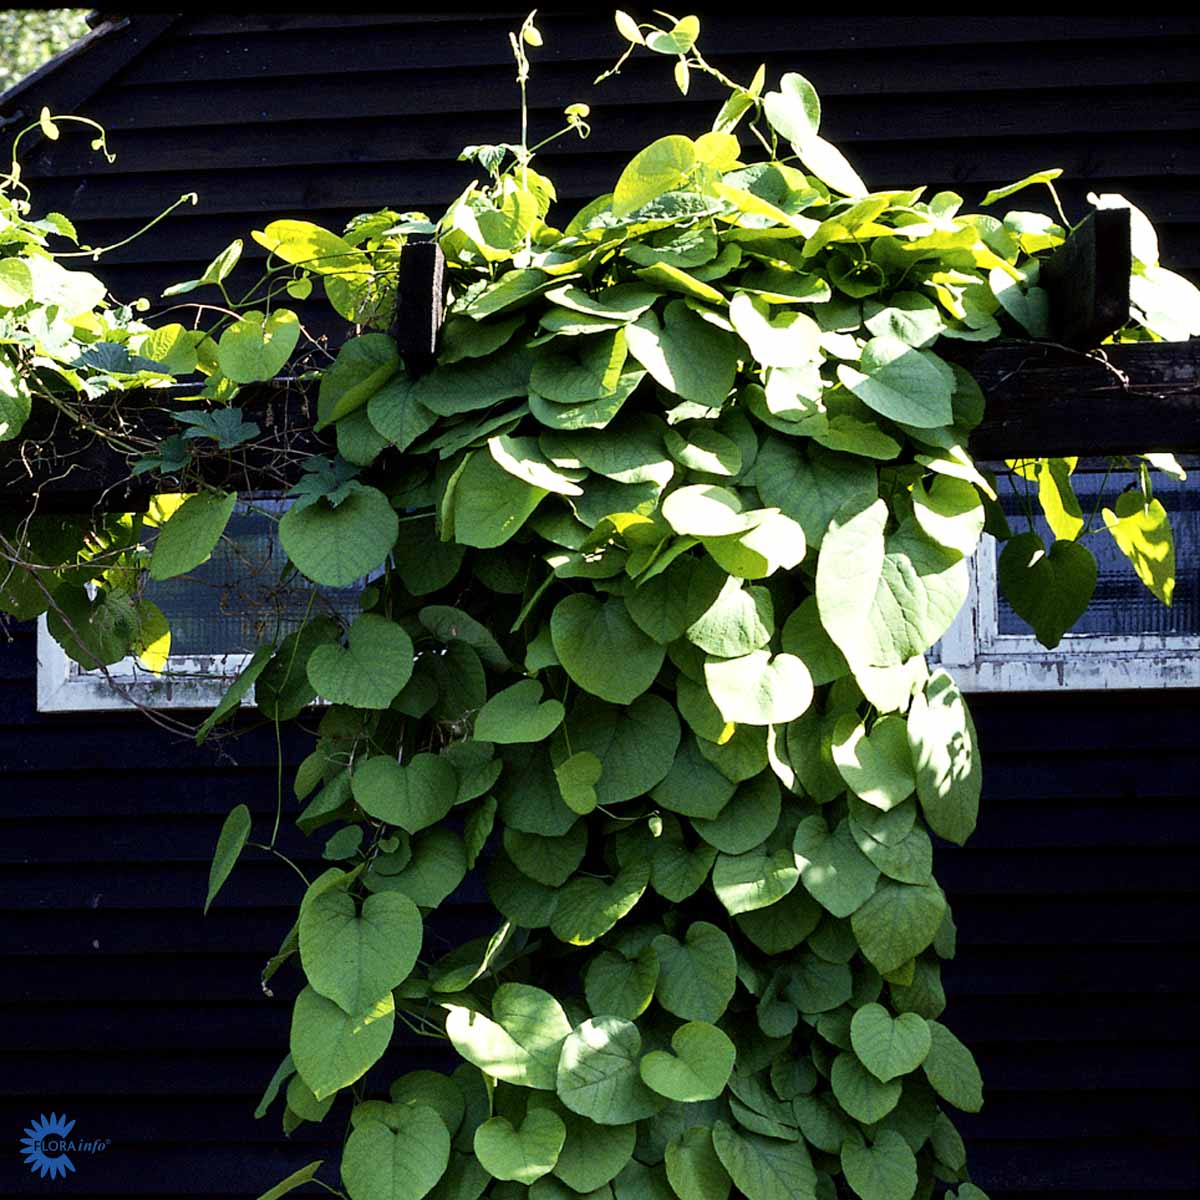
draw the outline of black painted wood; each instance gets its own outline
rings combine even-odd
[[[56,1193],[77,1197],[248,1198],[329,1149],[330,1134],[306,1127],[283,1140],[277,1109],[256,1123],[252,1108],[284,1048],[295,973],[285,968],[263,995],[258,972],[288,927],[299,884],[285,869],[248,858],[207,918],[201,916],[209,850],[225,811],[242,801],[264,822],[274,806],[274,737],[265,728],[232,745],[196,749],[133,717],[38,716],[33,703],[34,651],[30,628],[17,626],[11,643],[0,636],[0,1127],[12,1143],[37,1112],[66,1109],[88,1135],[113,1137],[107,1156],[52,1184],[33,1179],[12,1152],[0,1156],[0,1194],[20,1200]],[[961,951],[946,973],[949,1024],[978,1050],[988,1090],[984,1113],[963,1120],[978,1181],[997,1200],[1140,1200],[1151,1192],[1180,1200],[1196,1194],[1195,858],[1200,836],[1195,800],[1197,692],[976,698],[973,705],[987,764],[983,821],[968,849],[939,848],[939,872],[956,910]],[[511,137],[514,92],[504,35],[525,13],[187,15],[104,78],[82,111],[111,121],[116,165],[36,155],[30,167],[46,206],[81,212],[83,236],[97,245],[128,233],[184,191],[199,189],[202,203],[150,237],[147,250],[99,264],[100,273],[130,299],[191,276],[230,240],[280,214],[337,224],[372,205],[439,211],[472,177],[453,157],[464,142]],[[974,205],[986,190],[1045,166],[1063,165],[1062,198],[1077,217],[1087,190],[1122,192],[1157,219],[1167,266],[1200,269],[1200,141],[1195,135],[1197,17],[865,16],[744,13],[705,19],[705,52],[743,77],[759,62],[806,73],[827,98],[826,126],[872,183],[954,187]],[[661,63],[648,60],[593,94],[589,81],[618,47],[606,14],[559,16],[553,6],[540,10],[547,46],[534,60],[533,115],[548,130],[564,102],[586,98],[597,115],[594,139],[546,157],[566,209],[610,187],[626,155],[654,135],[660,118],[696,134],[712,119],[702,82],[680,102]],[[481,921],[478,889],[466,889],[447,929]],[[394,1053],[395,1071],[435,1062],[424,1042]],[[289,846],[315,866],[321,845],[289,832]],[[299,733],[284,743],[291,765],[306,751]],[[1032,190],[1020,204],[1046,208]]]

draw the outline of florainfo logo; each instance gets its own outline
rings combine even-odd
[[[112,1143],[108,1138],[88,1140],[71,1138],[76,1121],[52,1112],[48,1117],[43,1113],[25,1129],[20,1143],[22,1156],[32,1172],[44,1179],[57,1179],[77,1170],[70,1155],[93,1154],[106,1150]]]

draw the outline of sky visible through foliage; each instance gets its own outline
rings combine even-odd
[[[85,16],[89,9],[0,9],[0,91],[4,91],[35,70],[50,58],[68,47],[88,32]]]

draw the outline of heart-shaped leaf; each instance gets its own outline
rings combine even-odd
[[[584,976],[585,994],[592,1012],[597,1015],[612,1015],[632,1020],[645,1011],[654,995],[660,969],[658,958],[653,948],[647,946],[633,959],[615,950],[605,950],[590,962]]]
[[[936,884],[912,885],[883,878],[872,896],[851,918],[854,935],[867,959],[883,974],[901,967],[933,942],[946,911],[946,899]]]
[[[672,1137],[665,1150],[665,1165],[669,1182],[680,1200],[727,1200],[732,1183],[713,1146],[711,1131],[702,1127],[694,1126]]]
[[[738,362],[738,342],[734,337],[715,328],[680,301],[673,301],[666,306],[662,323],[654,312],[648,312],[625,329],[630,354],[640,362],[660,385],[682,398],[713,408],[721,408],[733,384]]]
[[[594,810],[598,801],[596,786],[603,772],[602,760],[589,751],[583,750],[575,753],[555,768],[555,777],[564,803],[574,811],[582,815]]]
[[[871,1074],[853,1054],[847,1051],[840,1054],[834,1060],[830,1077],[835,1097],[847,1114],[865,1124],[872,1124],[882,1119],[895,1108],[901,1098],[902,1085],[898,1079],[884,1083]]]
[[[324,1099],[357,1080],[382,1056],[390,1041],[394,1025],[394,1000],[390,991],[366,1010],[353,1016],[346,1013],[335,1002],[320,995],[308,985],[298,995],[294,1007],[289,1048],[296,1068],[316,1099]]]
[[[566,1129],[562,1120],[550,1109],[531,1108],[519,1128],[515,1129],[509,1120],[500,1116],[490,1118],[476,1129],[473,1140],[475,1154],[481,1164],[496,1179],[531,1184],[554,1169],[566,1138]]]
[[[645,890],[649,880],[649,864],[642,862],[622,870],[610,884],[588,875],[575,878],[559,891],[554,915],[550,923],[552,932],[562,941],[577,945],[591,944],[609,930],[633,908]]]
[[[714,1099],[720,1096],[729,1080],[736,1057],[735,1047],[728,1037],[715,1026],[701,1021],[691,1021],[678,1028],[673,1035],[671,1043],[673,1053],[653,1051],[644,1056],[638,1066],[642,1080],[657,1093],[677,1102],[688,1103]]]
[[[279,528],[280,541],[290,560],[303,575],[314,582],[330,587],[348,587],[381,565],[395,545],[399,528],[399,519],[385,495],[377,489],[355,483],[347,497],[334,507],[322,500],[302,508],[293,506],[281,518]]]
[[[934,1020],[927,1022],[931,1037],[931,1048],[922,1065],[926,1076],[940,1096],[954,1106],[966,1112],[979,1112],[983,1105],[982,1080],[978,1067],[970,1051],[948,1028]]]
[[[447,1004],[446,1034],[460,1055],[490,1077],[528,1088],[553,1091],[562,1045],[571,1028],[562,1008],[550,994],[537,987],[507,982],[497,989],[492,1002],[492,1019],[468,1008]]]
[[[724,1121],[718,1121],[712,1129],[713,1144],[721,1163],[739,1191],[751,1200],[817,1200],[817,1178],[807,1148],[802,1140],[786,1141],[757,1134],[736,1131]]]
[[[839,773],[850,789],[867,803],[884,811],[894,808],[910,796],[916,787],[916,782],[905,719],[895,715],[883,716],[876,720],[869,734],[853,713],[839,719],[833,730],[833,759]]]
[[[490,698],[477,715],[473,735],[479,740],[502,744],[508,744],[544,741],[562,723],[565,710],[560,702],[553,699],[542,702],[543,685],[535,680],[530,679],[519,682]]]
[[[947,672],[939,670],[932,674],[922,690],[914,696],[908,717],[907,728],[915,771],[918,795],[925,818],[934,833],[962,846],[976,826],[981,790],[981,767],[975,729],[964,698]]]
[[[704,668],[706,684],[713,701],[727,722],[759,726],[787,723],[798,718],[808,709],[814,695],[811,677],[803,662],[794,656],[784,653],[773,655],[765,648],[735,659],[706,659]]]
[[[616,1017],[602,1016],[584,1021],[565,1039],[557,1069],[557,1092],[560,1100],[569,1109],[602,1125],[620,1125],[654,1115],[666,1103],[642,1082],[638,1069],[641,1047],[641,1037],[634,1023]]]
[[[157,582],[187,573],[208,560],[227,525],[237,502],[237,493],[202,492],[189,497],[170,516],[162,526],[154,545],[149,568],[150,575]]]
[[[1093,553],[1079,542],[1055,540],[1047,552],[1040,537],[1035,532],[1016,535],[1005,543],[997,564],[998,581],[1005,597],[1017,614],[1031,626],[1040,643],[1053,650],[1084,613],[1095,589],[1097,577],[1097,565]]]
[[[399,625],[379,615],[363,614],[350,626],[347,648],[334,644],[319,645],[309,656],[307,671],[309,681],[318,694],[333,703],[351,705],[358,708],[382,709],[388,707],[412,676],[414,660],[412,640]]]
[[[865,903],[874,892],[879,876],[879,870],[863,853],[855,841],[848,821],[843,819],[831,835],[823,816],[815,815],[800,821],[795,834],[793,848],[802,883],[815,900],[837,918],[848,917]]]
[[[389,1124],[373,1119],[363,1120],[355,1126],[345,1144],[342,1161],[342,1179],[352,1200],[420,1200],[431,1192],[445,1172],[450,1160],[451,1140],[443,1121],[435,1110],[423,1104],[414,1104],[395,1108],[389,1115]]]
[[[566,673],[585,691],[616,704],[629,704],[646,691],[657,676],[665,656],[665,649],[650,638],[634,623],[624,603],[618,597],[604,601],[583,592],[578,592],[560,601],[551,615],[550,628],[554,649]]]
[[[443,757],[420,752],[404,765],[384,754],[364,759],[355,770],[351,780],[354,799],[367,814],[412,834],[435,824],[444,818],[456,801],[458,786],[455,770]]]
[[[927,1057],[932,1043],[929,1026],[925,1019],[914,1013],[904,1013],[894,1019],[881,1004],[871,1003],[857,1009],[851,1022],[850,1033],[853,1049],[858,1058],[875,1077],[884,1082],[916,1070]]]
[[[953,422],[951,399],[955,378],[944,362],[928,351],[916,350],[891,334],[872,338],[863,349],[859,369],[844,363],[838,366],[838,379],[871,409],[892,420],[919,428],[934,428]]]
[[[803,76],[789,71],[781,77],[779,92],[767,92],[763,99],[764,109],[769,123],[782,137],[796,144],[803,144],[818,134],[821,117],[821,106],[818,94],[810,82]]]
[[[398,892],[379,893],[366,898],[359,913],[354,898],[344,888],[325,888],[302,907],[299,922],[300,958],[311,986],[352,1016],[360,1013],[406,979],[414,966],[422,944],[423,928],[419,909],[408,897]]]
[[[872,1145],[868,1147],[858,1138],[847,1138],[841,1148],[841,1163],[847,1182],[862,1200],[910,1200],[915,1193],[918,1181],[917,1164],[912,1150],[901,1134],[895,1130],[887,1129],[878,1133]]]
[[[668,934],[660,934],[652,943],[660,964],[656,996],[663,1008],[684,1020],[714,1022],[721,1017],[733,996],[736,984],[737,966],[736,954],[728,936],[716,926],[699,920],[690,925],[682,943]]]

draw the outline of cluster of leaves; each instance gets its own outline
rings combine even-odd
[[[319,621],[257,656],[238,688],[255,683],[273,715],[291,715],[316,695],[330,704],[295,784],[303,831],[330,830],[326,858],[268,975],[297,955],[306,983],[295,1003],[290,1048],[263,1101],[286,1091],[284,1128],[323,1117],[342,1090],[354,1094],[341,1171],[350,1198],[586,1197],[781,1200],[853,1193],[867,1200],[930,1196],[939,1180],[974,1198],[964,1147],[943,1107],[978,1111],[983,1087],[972,1056],[944,1023],[940,963],[954,954],[954,921],[932,873],[933,835],[961,844],[976,825],[980,772],[970,715],[951,678],[924,661],[967,597],[967,562],[986,525],[1007,534],[993,484],[966,450],[984,400],[971,377],[936,351],[941,344],[1047,332],[1038,260],[1065,240],[1065,227],[1035,213],[967,214],[953,193],[870,192],[820,130],[820,101],[802,76],[786,75],[778,91],[739,87],[705,136],[664,136],[635,157],[614,186],[559,230],[545,223],[553,188],[518,146],[470,148],[492,183],[468,188],[437,226],[453,287],[436,369],[414,378],[381,332],[349,340],[320,384],[319,425],[335,427],[342,458],[365,467],[388,447],[402,455],[389,488],[315,466],[279,531],[293,565],[315,583],[338,587],[382,568],[347,633]],[[447,1038],[463,1061],[451,1074],[409,1071],[372,1099],[362,1081],[387,1050],[396,1022]],[[497,928],[438,957],[426,921],[476,871],[497,911]],[[1044,582],[1023,534],[1011,591],[1048,639],[1075,598]],[[250,833],[243,808],[227,822],[212,874],[216,892]],[[1069,459],[1018,465],[1068,512]],[[764,116],[765,161],[747,162],[734,130],[749,115]],[[689,56],[695,32],[687,20],[640,37]],[[1060,524],[1044,565],[1054,573],[1076,532]],[[1055,178],[1046,171],[987,199]],[[279,1187],[312,1179],[317,1163]]]
[[[1000,567],[1015,605],[1050,642],[1075,619],[1080,523],[1067,459],[1016,465],[1051,519],[1054,545],[1009,536],[994,485],[967,451],[984,397],[946,347],[1047,330],[1039,262],[1066,238],[1066,225],[1032,212],[968,213],[952,192],[870,191],[820,129],[820,100],[806,79],[791,73],[769,92],[763,75],[733,90],[709,133],[660,137],[561,230],[547,224],[554,185],[531,168],[529,143],[469,149],[486,170],[434,227],[418,214],[365,215],[342,237],[302,221],[276,221],[254,235],[284,266],[212,342],[206,392],[220,407],[188,429],[233,445],[244,436],[236,388],[281,371],[296,345],[298,320],[274,296],[308,297],[318,283],[337,312],[363,326],[320,377],[317,427],[335,431],[338,457],[311,461],[278,530],[292,567],[318,587],[372,580],[348,629],[323,616],[260,650],[197,736],[229,717],[250,688],[267,719],[291,720],[318,697],[328,705],[294,783],[302,832],[323,835],[328,869],[306,886],[295,924],[263,975],[300,967],[289,1047],[258,1111],[284,1095],[284,1129],[324,1119],[343,1092],[350,1102],[341,1178],[350,1200],[570,1200],[833,1200],[912,1200],[947,1184],[959,1200],[980,1200],[947,1108],[978,1111],[983,1087],[972,1056],[944,1023],[940,963],[954,954],[955,924],[931,869],[934,836],[962,844],[976,825],[981,775],[971,718],[953,680],[924,661],[967,597],[968,561],[985,529],[1009,540]],[[452,293],[434,370],[410,374],[386,328],[386,286],[407,233],[433,231],[447,257]],[[236,497],[199,492],[162,522],[149,569],[167,578],[201,563],[221,536]],[[1195,331],[1196,297],[1160,266],[1142,228],[1137,252],[1139,337]],[[391,1081],[386,1100],[366,1089],[399,1024],[447,1041],[462,1061],[453,1072],[409,1071]],[[483,881],[496,928],[459,946],[444,942],[434,915],[471,875]],[[618,19],[626,39],[701,71],[695,17],[661,29]],[[1164,535],[1144,469],[1140,503],[1112,511],[1113,537],[1133,549]],[[210,904],[251,839],[251,814],[239,805],[223,827],[211,873]],[[530,17],[513,41],[521,87],[540,35]],[[242,247],[236,242],[201,278],[172,290],[222,285]],[[316,1162],[267,1193],[272,1200],[316,1178]],[[985,206],[1057,175],[1045,171],[986,197]],[[745,120],[764,154],[750,157],[736,133]],[[572,105],[566,126],[583,134],[586,109]]]

